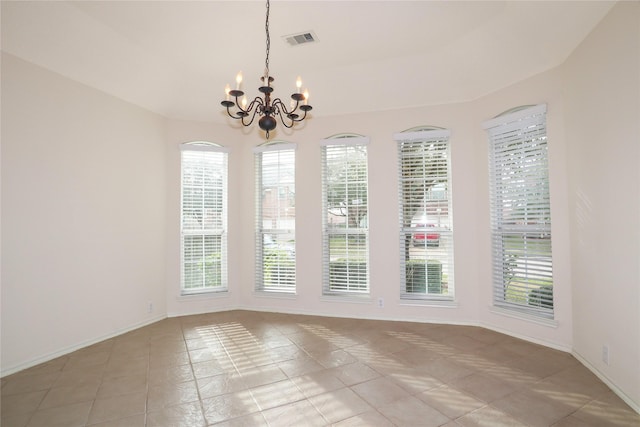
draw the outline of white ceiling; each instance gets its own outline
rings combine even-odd
[[[270,68],[276,95],[287,99],[295,89],[295,78],[301,74],[315,117],[470,101],[561,64],[613,6],[612,1],[272,1],[270,16],[271,49]],[[258,80],[265,66],[265,1],[2,1],[2,50],[167,117],[203,121],[224,122],[226,117],[220,104],[226,83],[234,85],[236,72],[242,70],[245,78],[244,89],[250,97],[257,95]],[[318,43],[290,47],[282,36],[313,30],[319,39]]]

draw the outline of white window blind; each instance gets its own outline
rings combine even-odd
[[[255,149],[256,203],[256,291],[294,293],[296,289],[295,222],[295,144],[281,143],[272,143]]]
[[[185,294],[227,290],[227,153],[224,148],[210,143],[190,143],[181,145],[181,292]]]
[[[546,129],[546,104],[517,110],[488,121],[483,125],[489,134],[490,154],[490,180],[494,305],[519,311],[541,317],[553,318],[553,290],[551,228]]]
[[[452,300],[454,296],[453,239],[451,200],[449,131],[436,129],[410,131],[394,134],[394,139],[398,144],[399,198],[401,277],[400,298],[407,300]]]
[[[322,141],[323,250],[323,295],[356,295],[369,293],[369,269],[368,206],[367,137],[336,137]]]

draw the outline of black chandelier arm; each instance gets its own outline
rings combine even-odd
[[[308,105],[301,105],[300,108],[304,113],[302,117],[299,117],[299,115],[295,113],[290,114],[290,119],[294,122],[300,122],[304,120],[305,120],[308,110],[309,112],[312,108],[312,107]]]
[[[221,104],[226,107],[227,112],[230,117],[234,119],[238,119],[242,121],[243,126],[250,126],[253,122],[257,114],[261,115],[264,108],[263,100],[259,97],[254,98],[245,110],[240,106],[240,102],[237,95],[236,98],[235,96],[236,102],[230,101],[222,101]],[[239,110],[235,113],[231,111],[231,107],[235,107]],[[252,118],[248,121],[245,119],[250,116]]]
[[[253,122],[257,114],[258,116],[263,114],[264,105],[263,100],[259,97],[255,97],[247,107],[245,111],[238,105],[241,112],[240,117],[243,126],[250,126]],[[252,118],[246,123],[245,119],[250,116]]]
[[[244,116],[240,115],[233,115],[235,114],[231,111],[231,107],[235,106],[236,104],[231,101],[222,101],[222,105],[226,107],[226,110],[229,116],[230,117],[234,119],[240,119]]]
[[[308,111],[312,109],[312,107],[307,105],[299,105],[299,101],[296,101],[296,104],[291,111],[287,110],[286,104],[279,98],[276,98],[272,104],[272,108],[275,115],[279,116],[281,123],[287,128],[292,128],[295,123],[303,121],[306,117]],[[304,111],[304,115],[301,117],[295,112],[299,109]],[[289,120],[289,124],[285,119],[285,116]]]
[[[286,104],[279,98],[276,100],[282,105],[282,109],[287,117],[294,122],[299,122],[303,121],[306,117],[308,111],[312,110],[312,106],[305,104],[300,104],[300,101],[305,99],[299,94],[294,94],[290,97],[296,101],[295,105],[290,112],[286,108]],[[304,112],[302,117],[296,112],[299,110]]]
[[[297,107],[295,108],[290,112],[288,112],[285,105],[280,98],[276,98],[272,104],[275,116],[276,114],[280,119],[281,123],[287,128],[291,128],[294,125],[293,120],[291,123],[287,123],[284,118],[284,116],[289,117]]]
[[[248,109],[247,115],[240,117],[241,121],[241,122],[245,127],[250,126],[253,122],[258,112],[257,109],[252,111]],[[251,116],[250,120],[246,121],[247,117]]]

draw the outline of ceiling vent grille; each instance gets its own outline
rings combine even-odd
[[[283,36],[283,39],[291,46],[296,46],[304,44],[314,43],[318,41],[318,39],[314,32],[310,31],[305,32]]]

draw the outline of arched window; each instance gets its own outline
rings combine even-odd
[[[296,144],[279,141],[270,141],[254,148],[255,164],[256,196],[256,291],[272,292],[295,293],[296,289],[295,212],[295,156]]]
[[[454,300],[453,239],[449,130],[430,126],[421,126],[393,135],[398,147],[401,271],[401,282],[400,297],[404,300]]]
[[[227,177],[228,149],[213,143],[199,141],[182,144],[180,148],[181,154],[181,294],[227,291],[227,281]]]
[[[491,220],[493,263],[493,294],[494,306],[542,317],[553,318],[553,286],[551,240],[551,221],[548,168],[546,120],[546,105],[519,107],[508,111],[484,123],[484,127],[488,132],[490,159]]]
[[[338,296],[369,294],[368,177],[367,146],[369,142],[368,138],[353,134],[339,134],[321,141],[322,151],[323,245],[323,294]]]

